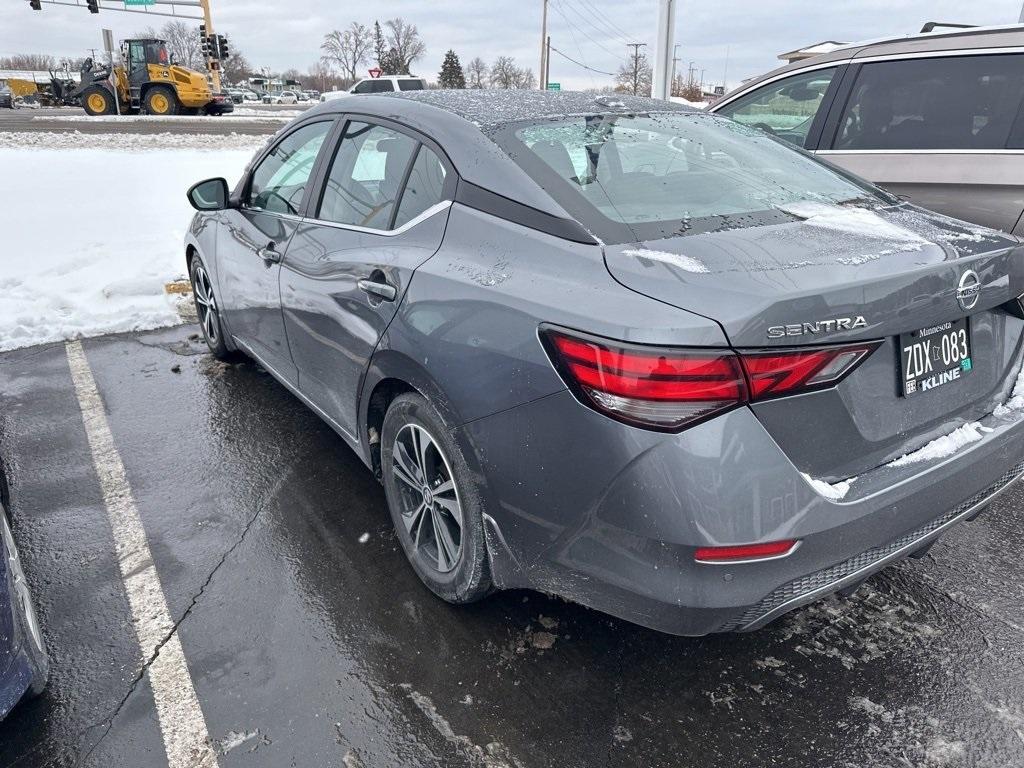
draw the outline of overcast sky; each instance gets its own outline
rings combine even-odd
[[[414,72],[435,80],[445,51],[453,47],[463,64],[476,55],[489,62],[499,55],[513,55],[519,64],[538,72],[542,0],[401,0],[353,3],[336,0],[212,0],[215,24],[253,64],[277,71],[292,67],[305,71],[318,57],[323,33],[356,20],[366,24],[400,15],[418,26],[428,51],[414,66]],[[823,40],[851,41],[916,32],[928,20],[977,24],[1001,24],[1017,22],[1023,0],[768,0],[678,0],[676,39],[681,72],[693,61],[699,78],[702,69],[706,83],[721,83],[727,75],[730,86],[778,65],[777,54]],[[595,69],[614,72],[627,54],[626,42],[654,43],[658,0],[550,0],[549,26],[553,47]],[[46,52],[61,56],[82,56],[88,48],[101,46],[101,27],[110,27],[119,39],[151,25],[159,27],[163,18],[108,11],[93,16],[85,10],[45,4],[40,12],[30,10],[27,0],[8,0],[0,33],[0,55],[24,52]],[[561,82],[564,88],[583,88],[607,84],[612,78],[585,70],[553,53],[550,79]]]

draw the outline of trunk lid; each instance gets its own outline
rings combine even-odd
[[[869,470],[987,413],[1007,395],[1021,357],[1022,322],[1003,307],[1024,292],[1024,249],[1014,237],[904,205],[872,208],[803,202],[786,208],[783,223],[606,247],[606,263],[611,274],[627,288],[719,322],[734,349],[758,349],[881,340],[883,344],[845,380],[832,389],[753,404],[757,416],[799,469],[821,479],[840,480]],[[900,334],[951,322],[969,316],[973,369],[959,381],[904,398],[900,378]],[[970,269],[977,274],[981,288],[975,304],[966,308],[957,298],[961,277]]]

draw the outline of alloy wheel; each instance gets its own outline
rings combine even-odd
[[[211,346],[216,346],[219,341],[219,331],[217,319],[217,307],[211,281],[204,267],[201,263],[194,268],[193,287],[198,317]]]
[[[5,515],[0,511],[0,534],[7,552],[8,562],[7,566],[13,577],[14,596],[20,603],[27,630],[37,650],[42,651],[44,647],[42,634],[30,595],[25,576],[10,528]]]
[[[398,492],[401,517],[414,548],[424,564],[441,573],[447,573],[454,569],[459,561],[463,543],[463,513],[449,463],[438,444],[424,428],[416,424],[406,424],[395,437],[392,455],[392,469]]]

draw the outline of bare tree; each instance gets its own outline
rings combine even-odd
[[[201,51],[201,44],[198,27],[190,25],[182,21],[168,21],[156,36],[166,40],[169,51],[174,55],[177,64],[192,69],[204,69],[205,65]]]
[[[489,77],[490,69],[483,59],[478,56],[469,61],[465,68],[464,73],[467,88],[476,89],[482,89],[487,87]]]
[[[518,67],[515,64],[514,58],[506,56],[499,56],[492,65],[490,70],[489,79],[492,86],[497,88],[512,89],[517,87],[518,79],[520,75]]]
[[[11,56],[0,57],[0,69],[15,70],[40,71],[47,71],[56,68],[57,64],[56,60],[53,56],[45,54],[16,54]]]
[[[346,78],[353,81],[357,79],[357,71],[360,65],[367,62],[374,43],[373,35],[366,26],[353,21],[345,31],[334,30],[326,35],[321,46],[324,61],[337,64]]]
[[[535,89],[537,86],[537,79],[532,69],[527,68],[523,69],[517,69],[514,87],[520,89]]]
[[[251,77],[254,73],[254,69],[243,54],[237,50],[232,50],[232,54],[228,59],[221,61],[222,73],[229,83],[236,84]]]
[[[634,54],[628,57],[626,61],[620,66],[616,79],[618,90],[636,95],[651,96],[653,73],[646,55],[637,48]]]
[[[384,22],[387,30],[384,36],[386,44],[390,47],[394,60],[394,64],[401,70],[396,74],[409,74],[412,63],[423,56],[426,49],[416,26],[399,17]]]

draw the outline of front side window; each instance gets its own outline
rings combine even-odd
[[[249,194],[249,206],[271,212],[295,215],[299,213],[306,188],[321,146],[332,124],[328,121],[321,121],[300,128],[282,139],[253,172]]]
[[[760,129],[803,148],[814,118],[837,71],[835,67],[804,73],[764,86],[736,100],[716,112],[721,115],[731,118],[742,124]]]
[[[385,127],[350,121],[331,166],[319,208],[318,218],[326,221],[381,230],[389,229],[406,174],[418,146],[418,142],[404,134]]]
[[[679,112],[642,115],[597,115],[517,124],[494,131],[493,138],[505,152],[582,224],[607,242],[650,239],[786,220],[785,207],[803,201],[838,203],[868,198],[883,202],[871,187],[857,183],[811,157],[758,130],[705,113]]]
[[[1024,94],[1024,54],[995,55],[908,59],[864,64],[859,74],[841,120],[835,150],[1004,149]]]

